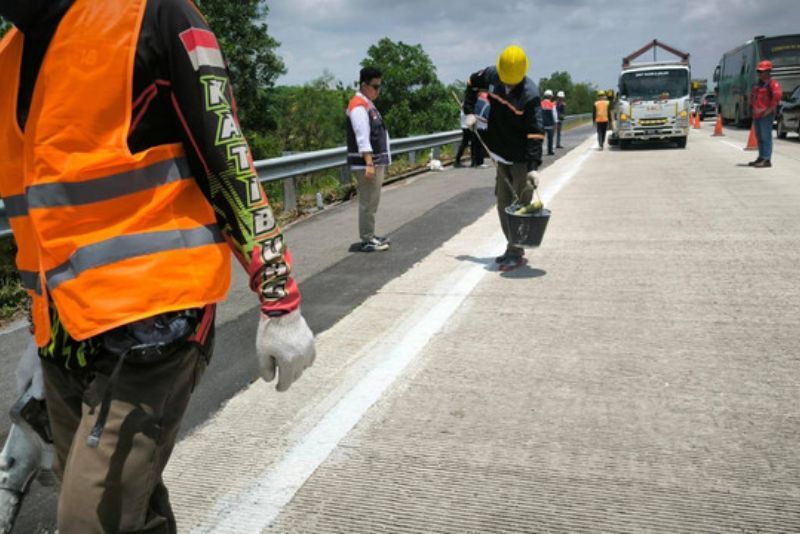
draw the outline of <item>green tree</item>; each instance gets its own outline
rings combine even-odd
[[[269,92],[278,77],[286,72],[285,64],[275,51],[280,43],[268,34],[268,25],[264,23],[269,11],[264,0],[238,0],[234,2],[227,0],[197,0],[198,7],[202,11],[215,34],[229,64],[230,74],[234,85],[240,119],[244,128],[249,133],[255,131],[262,135],[267,130],[274,126],[274,114]],[[255,139],[257,146],[263,140]]]
[[[596,88],[594,85],[586,82],[574,83],[569,73],[562,71],[552,73],[550,77],[546,78],[540,78],[538,85],[541,95],[545,90],[550,89],[555,94],[559,91],[564,91],[566,95],[567,111],[568,114],[577,114],[591,112],[593,104],[595,100]]]
[[[410,135],[430,133],[458,128],[458,114],[444,84],[438,79],[435,66],[420,44],[412,45],[384,38],[368,49],[367,56],[361,63],[361,67],[372,66],[379,68],[383,73],[383,89],[376,105],[385,118],[390,134],[394,137],[405,137]]]
[[[276,87],[274,97],[276,106],[281,109],[281,113],[276,119],[277,126],[274,134],[278,141],[281,151],[307,151],[335,147],[345,144],[345,111],[351,92],[329,72],[325,71],[321,76],[300,87]]]

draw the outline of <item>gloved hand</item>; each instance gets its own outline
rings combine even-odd
[[[476,126],[477,122],[477,118],[475,114],[467,114],[464,118],[464,123],[467,128],[471,130],[474,130]]]
[[[315,357],[315,347],[314,336],[298,308],[290,313],[277,317],[269,317],[262,314],[258,330],[256,344],[257,354],[262,378],[268,382],[274,379],[277,370],[279,374],[276,389],[281,392],[287,390],[293,382],[297,380],[305,369],[313,364]]]
[[[533,189],[537,189],[539,184],[539,173],[535,170],[531,170],[526,174],[526,179],[528,183]]]
[[[32,396],[40,401],[45,397],[41,361],[38,352],[38,347],[32,338],[26,348],[16,367],[15,375],[17,391],[17,395],[20,396],[30,387]]]

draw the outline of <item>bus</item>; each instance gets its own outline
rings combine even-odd
[[[733,122],[738,126],[748,126],[751,119],[750,94],[752,87],[757,81],[756,65],[763,60],[771,60],[773,64],[772,77],[780,83],[784,96],[788,97],[800,83],[800,34],[767,37],[759,36],[723,54],[714,73],[719,111],[724,122]]]

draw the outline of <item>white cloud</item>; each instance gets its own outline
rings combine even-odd
[[[461,0],[457,2],[434,2],[430,0],[270,0],[269,30],[282,44],[278,52],[284,59],[289,71],[278,83],[301,84],[319,76],[326,68],[346,84],[356,79],[360,61],[365,57],[368,47],[384,37],[422,45],[435,64],[440,78],[448,83],[492,63],[501,49],[514,41],[528,51],[532,66],[529,75],[535,80],[556,71],[568,71],[575,80],[593,82],[604,88],[615,86],[621,58],[655,38],[691,53],[694,76],[710,78],[723,52],[759,34],[770,35],[800,32],[800,11],[797,0],[662,0],[656,3],[649,0],[624,0],[599,2],[587,0],[521,0],[491,3],[480,0]],[[659,51],[659,58],[671,56]]]

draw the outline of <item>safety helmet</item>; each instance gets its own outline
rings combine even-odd
[[[521,82],[524,78],[528,69],[528,59],[523,49],[516,45],[510,45],[504,49],[498,58],[496,64],[498,74],[502,83],[509,85],[515,85]]]
[[[597,97],[602,97],[607,96],[605,91],[601,90],[598,90],[596,94]]]
[[[769,60],[762,60],[762,61],[758,63],[756,70],[760,72],[761,71],[771,71],[773,66],[771,61]]]
[[[548,97],[552,98],[553,96],[553,91],[549,89],[548,89],[544,91],[544,97]]]
[[[565,98],[565,94],[564,91],[558,91],[556,95],[558,99],[559,98]]]

